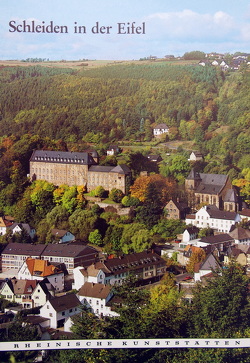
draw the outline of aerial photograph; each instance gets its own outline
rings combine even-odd
[[[196,0],[146,0],[142,1],[122,0],[11,0],[0,5],[0,363],[250,363],[250,0],[204,2]]]

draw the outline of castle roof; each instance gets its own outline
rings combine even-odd
[[[32,154],[30,161],[37,162],[58,163],[65,164],[74,164],[91,165],[96,164],[96,163],[93,158],[89,153],[85,152],[71,152],[61,151],[39,150],[35,150]]]

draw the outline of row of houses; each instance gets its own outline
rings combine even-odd
[[[91,311],[99,317],[106,316],[117,316],[117,312],[113,310],[113,301],[114,295],[112,289],[114,285],[121,284],[123,280],[132,273],[145,283],[159,281],[166,271],[166,261],[157,254],[152,251],[146,251],[144,252],[127,255],[96,262],[89,265],[85,263],[73,269],[72,279],[74,283],[72,287],[77,290],[76,294],[69,294],[58,295],[64,288],[63,284],[66,271],[60,268],[58,264],[36,258],[27,257],[18,272],[18,278],[13,278],[2,280],[0,287],[0,295],[7,300],[20,304],[19,310],[25,308],[40,308],[39,316],[46,319],[47,327],[55,329],[63,326],[67,331],[72,321],[66,323],[68,318],[81,312],[81,306],[83,306]],[[16,247],[11,249],[11,254],[13,254]]]

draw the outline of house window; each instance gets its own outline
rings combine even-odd
[[[65,314],[64,310],[62,313],[63,317]]]
[[[48,316],[53,317],[53,314],[51,313],[48,314],[50,315]]]

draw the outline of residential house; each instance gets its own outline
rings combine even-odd
[[[236,228],[232,227],[232,228],[229,233],[230,236],[233,237],[236,244],[243,244],[250,245],[250,230],[245,228],[240,227],[242,226],[237,226]]]
[[[245,253],[247,261],[246,268],[247,268],[247,272],[249,275],[250,271],[250,246],[245,244],[238,244],[234,247],[240,248],[239,249]]]
[[[107,306],[107,303],[112,299],[113,295],[111,286],[99,283],[86,282],[80,289],[77,295],[82,304],[90,308],[93,313],[100,317],[107,316],[118,316],[119,314],[112,310],[110,306]]]
[[[189,157],[188,161],[194,162],[199,161],[203,161],[203,157],[202,153],[201,153],[197,151],[192,151]]]
[[[162,161],[162,157],[159,155],[155,155],[151,154],[146,157],[150,160],[148,161],[151,161],[157,163],[158,163]]]
[[[181,273],[183,274],[179,274],[174,277],[178,292],[181,292],[181,299],[186,302],[190,303],[192,302],[193,294],[193,290],[195,287],[196,283],[194,282],[194,278],[193,274],[189,273]]]
[[[182,243],[188,243],[192,241],[193,240],[197,239],[199,231],[199,230],[200,229],[195,226],[188,226],[183,233],[182,238]]]
[[[202,277],[204,277],[209,274],[213,272],[213,271],[217,271],[221,269],[221,266],[216,257],[211,253],[207,255],[207,256],[203,262],[195,264],[194,273],[194,278],[195,282],[200,281]]]
[[[189,244],[189,245],[186,246],[183,251],[179,251],[178,256],[177,254],[178,264],[179,262],[182,266],[186,266],[188,263],[193,253],[197,253],[202,252],[203,248],[202,247],[194,246]]]
[[[119,146],[117,145],[110,145],[108,149],[107,150],[107,155],[110,156],[116,155],[119,154],[120,150]]]
[[[9,243],[5,248],[2,253],[2,271],[4,272],[8,270],[12,269],[17,272],[18,272],[21,267],[26,259],[29,257],[36,259],[37,258],[41,258],[42,253],[47,245],[41,244],[19,243]]]
[[[246,253],[236,246],[229,246],[225,254],[224,258],[224,262],[225,264],[229,264],[230,261],[234,261],[238,263],[243,266],[247,266],[247,257]]]
[[[171,199],[166,205],[164,209],[165,210],[167,214],[166,218],[169,219],[185,219],[186,216],[189,210],[189,209],[188,205],[184,202],[180,202],[179,200],[173,200]]]
[[[147,251],[144,252],[129,254],[114,258],[111,258],[104,261],[95,263],[85,269],[81,267],[74,269],[74,282],[73,287],[78,289],[86,282],[115,285],[113,284],[121,284],[124,279],[130,274],[134,274],[137,278],[149,283],[160,279],[166,271],[166,261],[156,253]]]
[[[55,238],[55,242],[60,243],[67,243],[71,242],[75,240],[75,236],[70,232],[66,230],[60,229],[52,229],[51,232],[52,236]]]
[[[234,239],[229,234],[225,233],[224,234],[220,234],[209,236],[203,237],[198,240],[196,244],[197,247],[201,247],[206,248],[204,247],[209,247],[210,251],[216,251],[218,255],[225,252],[229,246],[233,245],[234,243]]]
[[[240,215],[242,219],[242,221],[250,221],[250,209],[244,208],[246,209],[241,209],[243,210],[239,212]]]
[[[55,296],[55,289],[53,285],[51,284],[47,278],[42,279],[44,280],[38,282],[32,293],[33,306],[36,307],[42,306],[49,300],[53,297]]]
[[[49,300],[41,307],[40,312],[40,316],[50,319],[50,327],[56,329],[64,326],[65,321],[67,318],[80,313],[81,309],[80,308],[81,304],[79,300],[75,294],[64,295],[59,297],[55,297]]]
[[[48,261],[49,260],[34,259],[30,257],[26,259],[18,272],[18,279],[27,279],[41,281],[46,277],[58,293],[59,292],[64,290],[64,274],[62,270],[58,267]]]
[[[23,317],[23,326],[32,326],[37,328],[37,330],[40,340],[49,340],[50,338],[47,327],[48,329],[50,325],[50,320],[46,318],[44,318],[38,315],[28,315]],[[39,361],[40,360],[35,360],[35,362]]]
[[[169,127],[164,123],[159,123],[161,124],[157,124],[153,129],[153,133],[154,137],[158,137],[164,134],[170,133],[169,132]]]
[[[37,284],[37,281],[31,280],[19,280],[15,278],[6,281],[0,292],[2,298],[6,299],[6,300],[15,302],[22,305],[24,309],[25,308],[32,308],[33,306],[32,294]]]
[[[74,268],[73,272],[74,278],[74,282],[72,286],[72,288],[78,290],[83,286],[85,282],[98,283],[104,284],[105,278],[105,272],[103,271],[109,272],[103,264],[99,263],[95,263],[85,268],[80,266]]]
[[[227,233],[231,230],[231,227],[240,222],[241,218],[239,214],[235,212],[223,211],[219,210],[215,205],[208,205],[201,208],[192,216],[187,215],[185,221],[187,225],[190,224],[194,225],[199,228],[211,228],[218,232]]]
[[[34,239],[36,233],[35,229],[28,224],[26,223],[18,223],[14,222],[9,228],[12,232],[12,234],[17,234],[15,233],[21,234],[23,232],[27,233],[28,236],[32,239]]]
[[[86,267],[99,260],[98,255],[99,257],[99,252],[93,247],[86,245],[79,245],[72,243],[68,244],[48,244],[44,249],[41,255],[41,259],[49,261],[51,263],[64,263],[69,274],[73,274],[73,269],[78,266]]]
[[[231,211],[236,211],[240,210],[241,205],[240,200],[236,192],[233,188],[228,176],[223,174],[208,174],[196,172],[193,168],[189,174],[185,181],[185,188],[189,201],[189,205],[194,208],[202,204],[211,205],[215,205],[219,209],[224,209],[224,203],[227,203],[227,209]]]
[[[163,276],[166,271],[166,261],[157,254],[153,252],[145,251],[144,252],[129,254],[114,258],[109,259],[104,261],[100,263],[100,267],[105,266],[105,284],[121,284],[124,279],[130,274],[134,274],[137,278],[149,283],[158,280]],[[98,268],[99,264],[96,265]]]
[[[0,235],[5,235],[7,231],[8,228],[11,227],[14,222],[14,219],[11,217],[7,216],[3,216],[1,217],[0,218]]]

